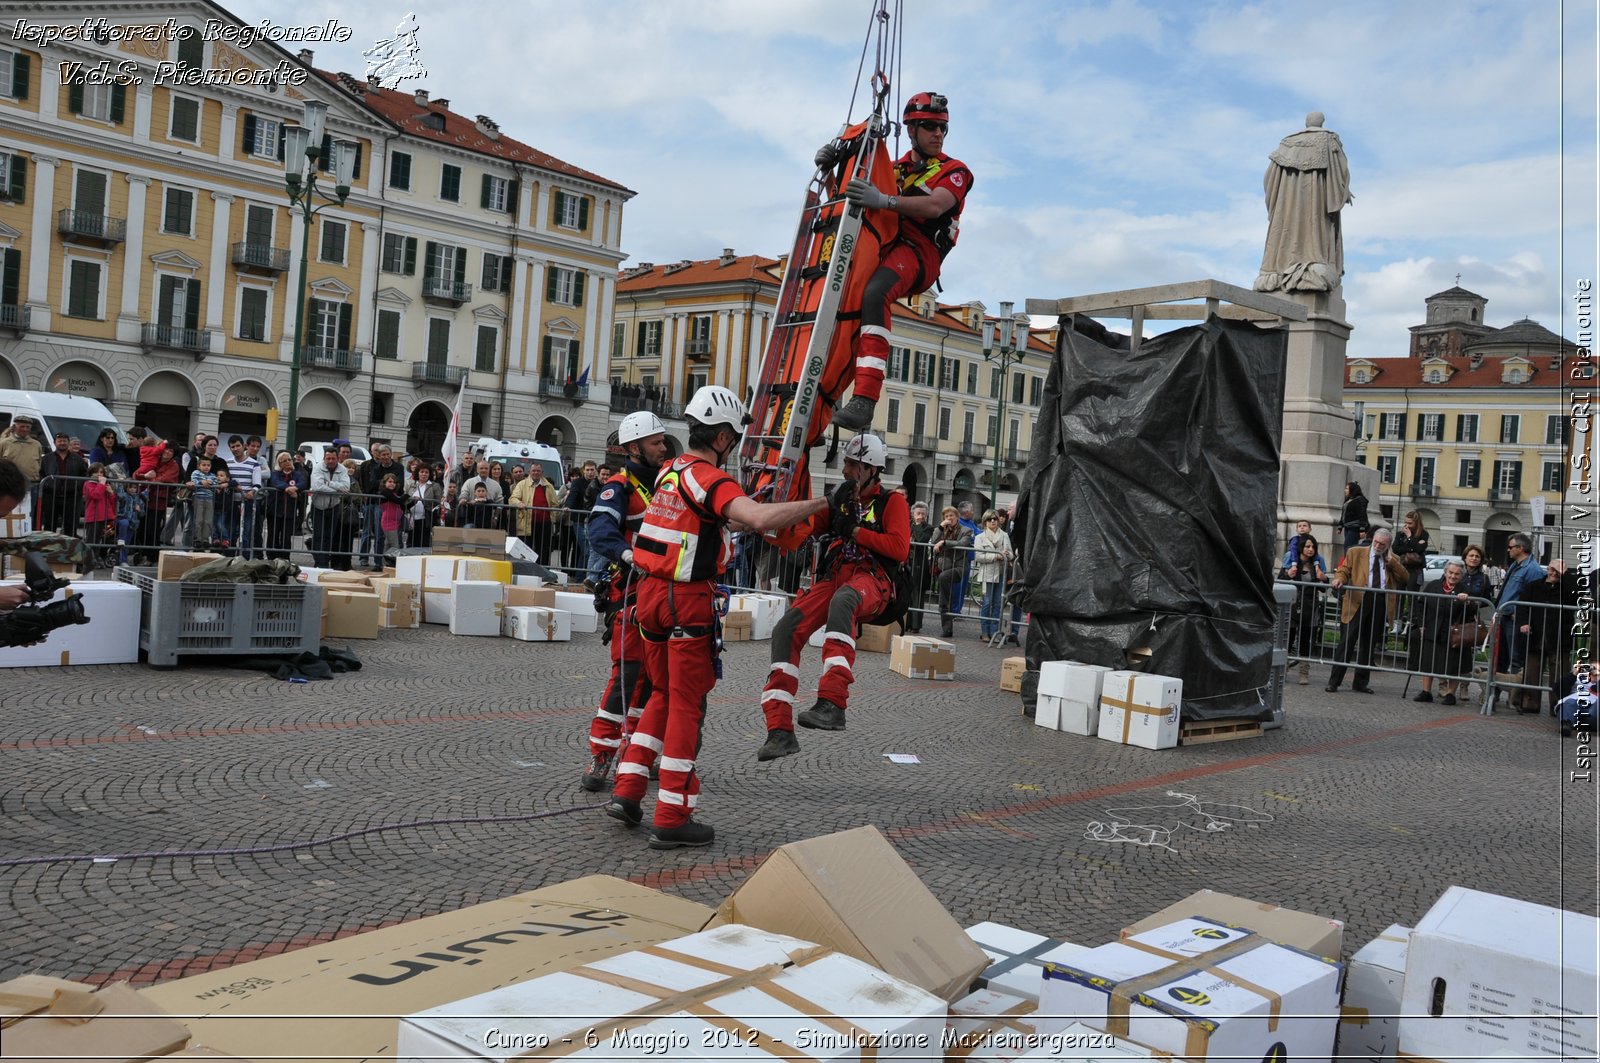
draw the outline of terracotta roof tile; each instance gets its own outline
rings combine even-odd
[[[1530,357],[1530,380],[1520,385],[1505,383],[1502,378],[1504,358],[1486,358],[1474,369],[1468,357],[1429,358],[1427,362],[1444,361],[1457,370],[1448,379],[1440,383],[1424,383],[1425,361],[1414,358],[1384,358],[1367,360],[1379,371],[1365,384],[1350,381],[1346,373],[1345,389],[1352,391],[1409,388],[1436,388],[1443,389],[1480,388],[1559,387],[1564,380],[1574,379],[1568,374],[1572,368],[1588,360],[1580,357],[1566,358],[1560,370],[1550,369],[1550,356],[1537,354]]]

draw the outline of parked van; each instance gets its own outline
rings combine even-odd
[[[491,437],[482,437],[472,447],[472,452],[484,461],[503,464],[508,481],[512,465],[521,466],[525,473],[532,464],[537,463],[541,465],[544,475],[559,488],[564,484],[565,472],[563,460],[559,451],[548,445],[529,440],[498,440]]]
[[[53,450],[55,433],[63,432],[80,440],[85,455],[95,446],[102,430],[109,427],[116,432],[118,444],[126,444],[126,432],[106,406],[97,399],[79,395],[6,389],[0,389],[0,431],[4,430],[17,417],[28,416],[36,423],[35,437],[40,439],[45,451]]]
[[[301,442],[297,448],[300,453],[306,456],[311,468],[322,466],[324,452],[332,446],[331,442]],[[352,457],[359,462],[363,463],[371,459],[371,454],[366,448],[355,444],[351,444]]]

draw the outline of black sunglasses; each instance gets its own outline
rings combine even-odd
[[[943,133],[948,131],[948,122],[942,121],[920,120],[914,123],[924,130]]]

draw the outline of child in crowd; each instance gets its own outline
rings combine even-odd
[[[489,500],[486,484],[480,483],[474,487],[474,498],[463,508],[461,526],[468,528],[490,528],[493,514],[493,509]]]
[[[191,527],[195,548],[204,550],[209,548],[209,541],[213,536],[215,503],[218,481],[212,469],[215,462],[209,457],[201,456],[196,459],[194,471],[190,474],[192,517]]]
[[[117,500],[114,490],[108,485],[105,464],[96,462],[89,467],[89,477],[84,484],[84,538],[89,545],[103,548],[95,551],[97,566],[110,561],[110,551],[105,549],[114,540],[117,511]]]
[[[380,527],[383,535],[384,551],[387,558],[397,554],[402,545],[404,526],[404,500],[400,495],[397,479],[394,474],[385,474],[380,483]]]
[[[129,559],[127,545],[134,541],[146,512],[147,504],[142,485],[132,480],[126,482],[117,499],[117,533],[118,563],[127,564]]]
[[[231,547],[230,518],[234,504],[234,495],[229,468],[221,462],[213,462],[214,467],[215,496],[214,501],[215,511],[212,523],[212,537],[211,548],[225,552]]]

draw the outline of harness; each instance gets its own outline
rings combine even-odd
[[[937,179],[949,173],[965,174],[970,181],[970,171],[963,165],[947,157],[934,156],[927,159],[919,169],[907,157],[895,163],[897,183],[903,195],[932,195],[931,187]],[[955,205],[944,213],[932,219],[909,223],[931,242],[942,260],[956,244],[958,237],[959,219],[964,203],[963,197],[957,197]],[[908,223],[902,219],[902,227]]]

